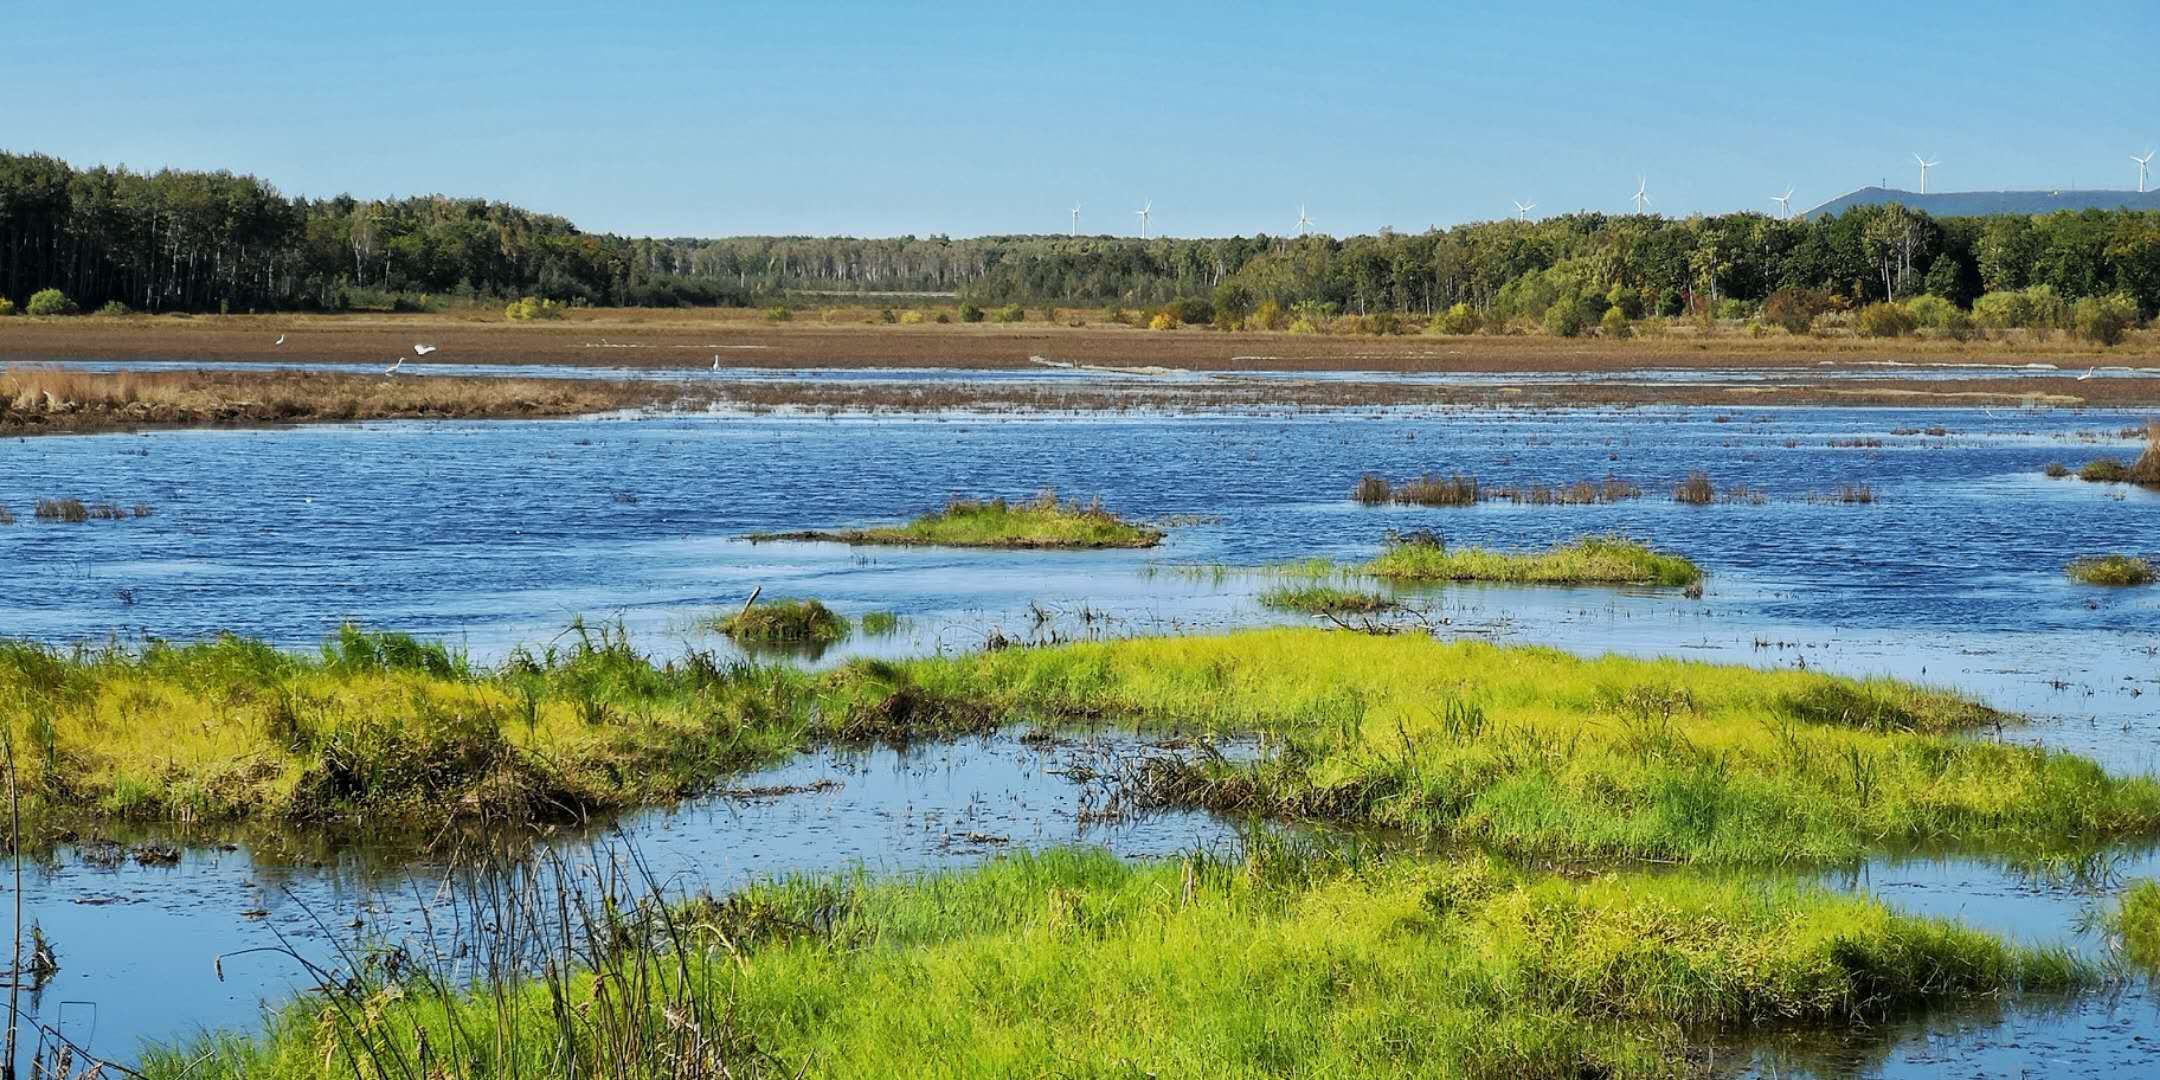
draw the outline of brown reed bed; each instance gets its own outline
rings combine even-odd
[[[403,374],[393,377],[281,370],[170,372],[88,372],[47,368],[16,368],[0,373],[0,434],[74,433],[144,427],[274,424],[429,418],[527,418],[577,415],[673,402],[684,396],[681,386],[621,381],[485,378]]]

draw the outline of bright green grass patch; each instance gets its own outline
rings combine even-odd
[[[2160,968],[2160,884],[2148,879],[2134,882],[2122,893],[2117,909],[2106,917],[2107,929],[2120,938],[2124,953],[2132,962],[2148,968]]]
[[[1039,721],[1079,718],[1270,735],[1273,749],[1254,765],[1205,760],[1156,763],[1145,794],[1158,803],[1397,828],[1528,857],[1753,863],[1845,859],[1899,844],[1965,844],[2021,850],[2069,849],[2160,832],[2160,784],[2146,777],[2116,778],[2082,757],[1955,735],[1999,726],[2004,716],[1960,697],[1892,681],[1612,656],[1584,660],[1555,650],[1280,628],[1211,637],[1125,640],[913,662],[890,669],[899,694]]]
[[[726,773],[779,761],[809,739],[851,737],[858,717],[881,723],[875,700],[858,705],[848,691],[791,668],[724,662],[700,651],[661,664],[635,651],[619,632],[575,624],[559,643],[537,652],[519,649],[498,669],[478,670],[439,645],[346,628],[313,657],[230,636],[195,644],[65,651],[0,640],[0,722],[8,725],[23,780],[26,831],[35,841],[71,826],[123,821],[350,826],[374,832],[452,824],[525,825],[681,798]],[[927,716],[907,731],[933,732]]]
[[[882,637],[890,636],[898,632],[902,624],[902,619],[897,613],[889,611],[874,611],[863,614],[860,621],[862,629],[867,636]]]
[[[1657,552],[1638,542],[1616,537],[1587,537],[1541,552],[1504,552],[1478,548],[1449,548],[1430,542],[1391,543],[1375,558],[1354,568],[1359,572],[1395,581],[1441,581],[1568,585],[1591,584],[1634,584],[1678,587],[1699,584],[1705,576],[1699,567],[1683,557]]]
[[[1263,592],[1258,599],[1265,607],[1317,615],[1375,614],[1392,610],[1398,606],[1394,601],[1373,592],[1352,590],[1321,584],[1279,586]]]
[[[911,1076],[1669,1076],[1706,1034],[1777,1024],[1844,1025],[1877,1020],[1927,1003],[2089,985],[2094,975],[2063,952],[2016,947],[1953,923],[1896,914],[1877,901],[1791,885],[1706,880],[1692,875],[1609,875],[1578,881],[1516,872],[1494,862],[1373,861],[1345,868],[1310,859],[1183,860],[1134,866],[1100,852],[1056,851],[908,881],[813,878],[768,885],[685,911],[677,946],[628,964],[611,957],[605,997],[592,977],[469,995],[426,986],[371,992],[364,1008],[332,1009],[311,1001],[286,1009],[261,1039],[212,1042],[153,1055],[149,1077],[300,1077],[390,1074],[422,1057],[420,1033],[441,1076],[664,1075],[687,1043],[705,1054],[708,1075]]]
[[[2067,565],[2066,572],[2073,580],[2086,584],[2108,586],[2133,586],[2151,584],[2157,579],[2154,567],[2145,559],[2122,555],[2078,558]]]
[[[1047,491],[1028,503],[1010,504],[1001,498],[984,501],[953,499],[942,509],[925,514],[901,525],[848,530],[752,534],[751,540],[819,540],[858,544],[1051,549],[1147,548],[1157,545],[1165,535],[1160,530],[1125,521],[1096,503],[1060,502],[1054,492]]]
[[[828,644],[844,640],[851,632],[851,623],[815,599],[777,599],[753,604],[734,614],[707,620],[707,625],[739,643],[765,645]]]

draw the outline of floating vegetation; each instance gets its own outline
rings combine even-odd
[[[1655,551],[1636,541],[1621,537],[1586,537],[1540,552],[1505,552],[1479,548],[1449,548],[1430,533],[1398,538],[1386,546],[1379,556],[1355,568],[1359,572],[1386,579],[1405,581],[1440,581],[1570,585],[1593,584],[1620,584],[1686,586],[1701,583],[1705,574],[1686,558]]]
[[[2147,447],[2134,462],[2127,463],[2115,458],[2101,458],[2087,462],[2078,472],[2079,478],[2089,482],[2116,483],[2129,483],[2152,487],[2160,487],[2160,421],[2150,421],[2146,428]]]
[[[1146,548],[1157,545],[1165,534],[1158,529],[1126,521],[1105,509],[1098,499],[1088,504],[1060,502],[1054,490],[1045,490],[1028,503],[1009,504],[1002,498],[982,501],[953,498],[940,510],[922,515],[902,525],[827,531],[820,530],[750,534],[751,541],[828,541],[857,544],[1046,549]]]
[[[63,523],[80,523],[90,521],[116,521],[149,517],[155,512],[147,503],[137,502],[130,508],[111,502],[85,503],[79,499],[69,498],[60,499],[42,498],[35,503],[34,516],[39,521]],[[0,524],[11,524],[15,519],[0,507]]]
[[[2147,559],[2117,554],[2079,558],[2068,564],[2066,571],[2072,579],[2085,584],[2107,586],[2136,586],[2150,584],[2157,580],[2154,566]]]
[[[1811,493],[1805,500],[1810,503],[1823,504],[1869,505],[1877,501],[1877,496],[1870,485],[1865,483],[1841,484],[1836,489],[1826,492]]]

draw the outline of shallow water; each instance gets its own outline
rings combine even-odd
[[[1565,647],[1898,675],[1956,687],[2033,718],[1999,737],[2075,749],[2122,771],[2152,769],[2160,737],[2160,591],[2078,587],[2060,569],[2074,554],[2154,551],[2160,495],[2040,476],[2043,465],[2139,451],[2117,433],[2143,417],[2105,412],[1774,408],[1532,411],[1390,409],[1291,416],[612,417],[548,422],[407,423],[46,438],[0,442],[0,502],[22,519],[0,535],[0,633],[61,642],[238,631],[305,649],[345,619],[460,642],[482,661],[554,636],[572,616],[622,621],[648,650],[720,645],[689,628],[693,616],[735,606],[749,592],[817,596],[848,615],[891,609],[906,619],[897,636],[853,639],[821,658],[973,649],[993,630],[1020,638],[1191,631],[1286,620],[1254,602],[1265,577],[1181,568],[1368,556],[1388,529],[1436,528],[1454,542],[1528,548],[1591,532],[1624,532],[1691,555],[1713,574],[1703,601],[1655,590],[1447,588],[1418,595],[1449,632]],[[418,916],[408,898],[430,872],[381,872],[356,853],[327,868],[273,866],[215,848],[190,851],[178,868],[95,870],[67,851],[27,887],[26,904],[59,943],[63,968],[39,1014],[79,1027],[95,1001],[97,1047],[125,1056],[140,1039],[250,1021],[299,976],[257,957],[210,978],[211,956],[286,934],[328,948],[309,911],[338,926],[370,904],[366,930]],[[1017,743],[968,744],[909,757],[813,755],[781,776],[836,775],[840,789],[741,806],[715,801],[628,822],[631,840],[716,890],[763,870],[909,867],[981,858],[937,838],[976,830],[1026,844],[1083,840],[1137,855],[1222,840],[1223,826],[1195,816],[1079,833],[1079,792]],[[1936,1017],[1823,1051],[1834,1069],[1924,1075],[2140,1068],[2160,1029],[2141,985],[2063,1009]],[[1045,485],[1171,525],[1165,546],[1149,552],[1018,553],[746,543],[743,533],[897,520],[958,494],[1024,496]],[[2074,931],[2092,890],[2030,881],[1978,860],[1880,862],[1840,884],[2035,940],[2099,947]],[[1366,469],[1399,479],[1428,470],[1473,472],[1488,484],[1620,477],[1643,486],[1644,499],[1591,507],[1363,508],[1346,497]],[[153,505],[150,518],[71,525],[33,523],[29,504],[46,495]],[[1762,501],[1682,507],[1663,494],[1692,468],[1759,492]],[[1806,501],[1848,482],[1873,486],[1873,506]],[[1947,436],[1891,435],[1941,425]],[[2086,1065],[2057,1060],[2072,1042]],[[2160,871],[2139,855],[2127,873]]]

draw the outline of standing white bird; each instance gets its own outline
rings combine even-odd
[[[414,344],[414,353],[419,356],[425,356],[437,350],[437,347],[424,344]]]
[[[721,355],[716,353],[713,358],[712,370],[719,371],[721,367]]]
[[[2081,374],[2076,377],[2077,381],[2085,381],[2093,378],[2096,372],[2097,368],[2089,368],[2087,372]]]
[[[282,346],[286,340],[286,335],[281,334],[274,343],[274,346]]]
[[[395,375],[401,367],[403,362],[403,356],[396,358],[395,362],[384,370],[384,374],[387,376]]]

